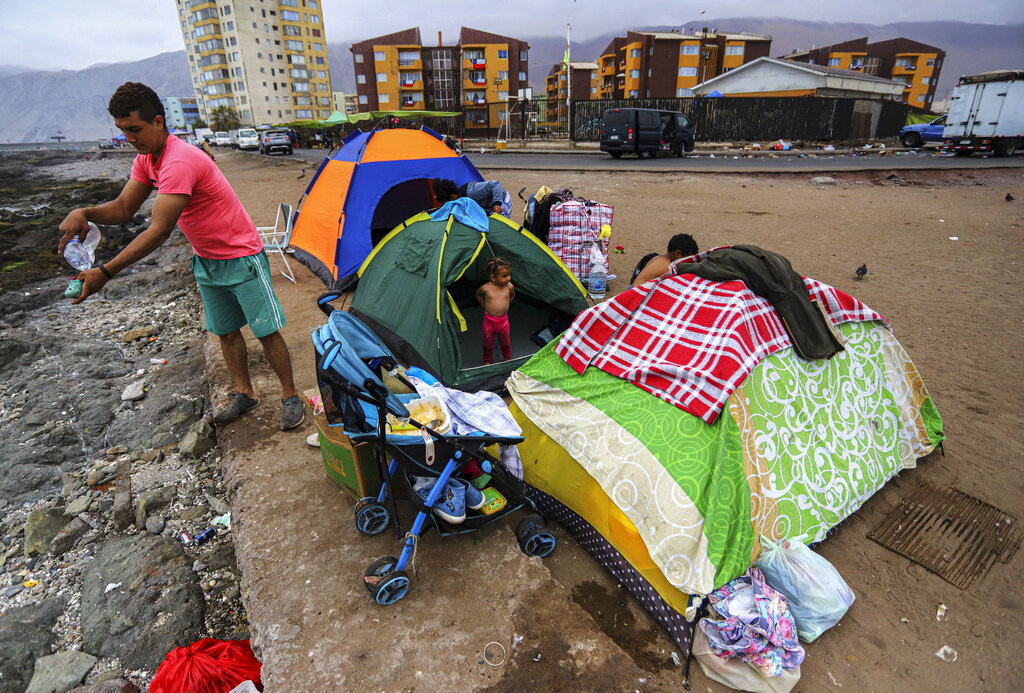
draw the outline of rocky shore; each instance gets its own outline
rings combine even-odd
[[[0,691],[144,690],[168,651],[206,637],[229,639],[248,637],[215,433],[203,417],[209,410],[201,303],[188,267],[189,250],[180,234],[80,306],[72,306],[62,293],[73,273],[57,255],[57,225],[70,208],[113,198],[127,179],[131,157],[29,152],[0,159],[0,500]],[[124,227],[104,227],[97,260],[109,259],[146,224],[147,206]],[[202,545],[190,538],[212,529]]]

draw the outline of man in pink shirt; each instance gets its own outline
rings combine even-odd
[[[131,219],[155,188],[157,192],[150,225],[109,262],[82,272],[83,290],[75,305],[95,293],[125,268],[150,254],[166,241],[177,224],[195,250],[191,265],[202,295],[207,330],[217,335],[236,388],[229,404],[213,415],[214,423],[229,423],[259,403],[248,372],[246,343],[240,327],[248,324],[262,345],[269,362],[281,382],[282,401],[281,429],[291,429],[302,423],[305,409],[294,385],[289,352],[279,331],[285,324],[285,317],[271,285],[269,264],[257,229],[222,173],[204,152],[176,138],[167,130],[163,106],[154,90],[140,83],[127,82],[117,89],[107,108],[127,140],[139,153],[132,165],[131,178],[116,199],[98,206],[75,209],[59,224],[62,235],[59,251],[74,237],[85,238],[89,222],[108,225],[122,224]]]

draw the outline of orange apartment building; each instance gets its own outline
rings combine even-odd
[[[418,27],[354,43],[351,48],[356,78],[356,98],[359,111],[390,110],[446,110],[464,112],[466,131],[495,131],[505,117],[508,99],[528,87],[528,44],[520,40],[469,28],[461,27],[458,45],[444,46],[439,32],[437,47],[423,47]]]
[[[904,84],[903,103],[921,108],[930,108],[934,100],[936,87],[946,53],[939,48],[904,38],[898,38],[869,44],[867,37],[857,39],[819,48],[795,52],[782,58],[789,60],[859,71],[864,74],[887,78]]]

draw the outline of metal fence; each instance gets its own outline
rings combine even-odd
[[[694,121],[696,138],[700,141],[760,141],[781,139],[828,141],[896,136],[905,121],[909,106],[891,101],[839,98],[777,97],[748,97],[605,100],[575,101],[571,103],[571,120],[570,137],[576,141],[599,141],[602,117],[605,110],[611,108],[649,108],[686,113]]]

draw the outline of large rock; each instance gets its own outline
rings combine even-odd
[[[31,606],[10,609],[0,616],[0,693],[23,693],[32,677],[33,671],[33,664],[37,658],[49,654],[57,636],[52,631],[64,608],[63,600],[50,599]]]
[[[81,616],[83,650],[105,657],[118,657],[122,665],[129,669],[156,670],[167,653],[177,647],[189,644],[204,636],[204,599],[191,566],[192,560],[184,554],[181,544],[174,539],[146,534],[114,537],[105,542],[83,572]]]
[[[24,530],[25,536],[24,553],[27,558],[47,553],[51,542],[58,533],[63,529],[67,522],[63,506],[53,508],[39,508],[30,512]]]
[[[179,452],[186,457],[198,458],[213,449],[216,444],[216,439],[214,429],[204,418],[192,424],[188,432],[179,444]]]
[[[100,682],[75,688],[67,693],[139,693],[140,690],[138,686],[131,682],[119,677],[119,678]]]
[[[50,554],[54,556],[61,556],[69,550],[74,547],[78,540],[87,533],[90,527],[85,521],[78,517],[75,517],[64,527],[59,531],[51,541],[48,549]]]
[[[33,677],[25,693],[51,693],[66,691],[80,683],[98,659],[84,652],[71,650],[39,658],[35,663]]]

